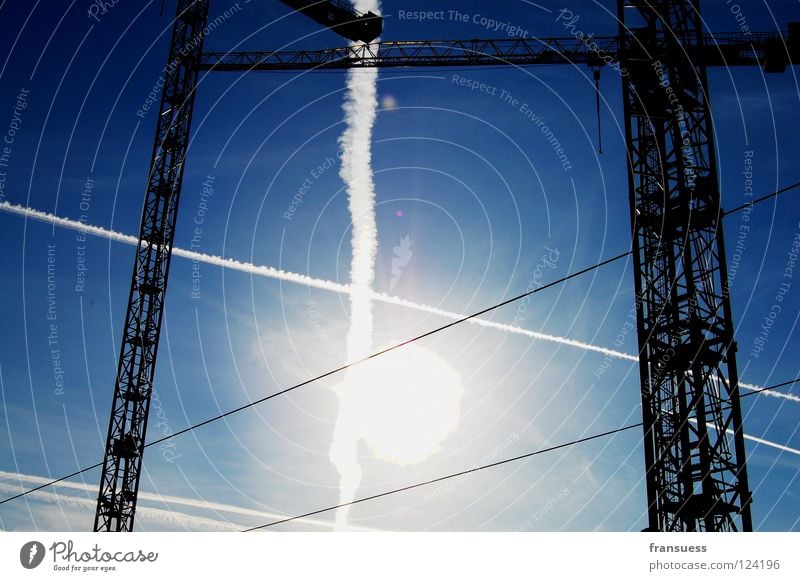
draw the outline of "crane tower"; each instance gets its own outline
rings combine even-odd
[[[709,107],[702,25],[697,1],[619,0],[621,60],[629,75],[623,78],[623,100],[628,158],[635,287],[649,528],[655,531],[697,531],[752,530],[751,499],[746,470],[733,323],[729,296],[713,126]],[[639,25],[627,25],[627,20],[635,10]]]

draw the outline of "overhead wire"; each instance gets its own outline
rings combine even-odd
[[[738,212],[748,207],[751,207],[757,204],[779,196],[800,186],[800,182],[798,182],[771,193],[750,202],[745,203],[730,210],[722,212],[722,217],[726,217],[731,214]]]
[[[758,394],[759,393],[776,389],[790,385],[800,382],[800,377],[799,377],[792,380],[790,380],[777,384],[755,390],[749,392],[744,394],[740,394],[739,398],[741,399]]]
[[[343,365],[261,398],[222,413],[147,443],[143,447],[145,449],[233,415],[245,410],[336,374],[400,348],[453,327],[550,288],[564,283],[570,280],[618,261],[632,254],[629,250],[536,288],[502,301],[486,308],[371,354],[363,358]],[[103,465],[103,461],[94,464],[30,489],[25,490],[13,496],[0,500],[1,505],[84,473]],[[721,213],[724,217],[778,196],[799,186],[800,182],[786,187],[726,212]]]
[[[324,508],[299,515],[289,517],[243,530],[242,532],[249,532],[275,526],[344,507],[353,505],[384,497],[444,481],[491,468],[529,458],[575,445],[615,434],[642,426],[642,422],[640,422],[589,436],[502,460],[439,477],[429,480],[405,486],[381,493],[361,498],[350,502]]]

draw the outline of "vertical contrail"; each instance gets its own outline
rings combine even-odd
[[[372,131],[377,113],[377,69],[349,69],[347,75],[347,88],[344,106],[346,128],[339,140],[342,153],[342,164],[340,175],[346,185],[352,226],[351,237],[351,265],[350,326],[347,338],[347,360],[354,361],[369,355],[372,350],[373,322],[371,297],[377,246],[377,230],[375,210],[375,191],[371,160]],[[337,391],[339,398],[339,409],[330,450],[330,458],[340,474],[340,504],[352,502],[361,481],[361,468],[357,453],[360,436],[357,395],[358,386],[367,378],[359,378],[360,370],[356,368],[349,372]],[[355,9],[363,13],[369,11],[380,15],[379,0],[352,0]],[[339,530],[346,528],[349,506],[337,511],[336,524]]]
[[[348,359],[353,360],[367,355],[371,352],[372,322],[371,302],[369,296],[374,278],[375,259],[377,251],[377,231],[375,211],[375,191],[371,163],[371,150],[372,132],[377,110],[377,69],[360,70],[350,69],[347,75],[347,92],[344,108],[347,127],[339,140],[343,154],[340,174],[347,187],[352,226],[351,239],[351,286],[354,292],[351,296],[351,324],[348,336]]]

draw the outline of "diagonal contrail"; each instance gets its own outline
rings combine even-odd
[[[270,512],[227,504],[191,498],[165,495],[140,491],[138,497],[140,501],[162,504],[169,506],[183,506],[194,509],[201,509],[216,513],[227,513],[241,516],[257,518],[261,520],[285,518],[287,516]],[[175,521],[187,521],[183,523],[201,527],[212,527],[235,530],[242,530],[242,525],[202,517],[157,509],[153,507],[137,507],[137,511],[141,509],[155,511],[152,515]],[[0,470],[0,487],[12,493],[19,493],[23,483],[37,485],[49,483],[51,479],[39,476]],[[34,497],[61,502],[68,500],[85,501],[94,509],[97,500],[90,500],[39,491],[34,493]],[[96,495],[98,486],[74,482],[63,481],[55,484],[56,487],[85,492]],[[333,522],[317,519],[303,519],[302,524],[330,530],[333,526]],[[364,531],[377,531],[364,527],[358,528]],[[41,495],[53,494],[54,498]],[[12,482],[2,482],[7,480]]]
[[[800,456],[800,450],[791,447],[758,437],[744,433],[742,438],[770,447],[793,454]],[[711,423],[707,423],[707,427],[715,431],[719,431],[717,427]],[[729,435],[734,435],[734,430],[729,428],[724,431]],[[689,422],[696,424],[697,420],[693,418],[689,418]]]
[[[247,262],[196,252],[175,247],[172,255],[253,275],[265,277],[350,296],[353,292],[351,285],[344,284]],[[0,210],[98,237],[134,246],[138,246],[138,238],[133,236],[96,226],[88,225],[76,220],[60,217],[53,214],[6,202],[0,202]],[[602,354],[611,358],[637,362],[639,358],[635,355],[564,337],[534,331],[515,326],[479,318],[472,318],[467,321],[475,325]],[[453,320],[463,319],[465,315],[411,301],[391,295],[376,292],[369,290],[369,298],[378,302],[407,308]],[[790,394],[773,391],[763,391],[760,395],[786,399],[800,404],[800,397]],[[762,388],[757,385],[740,382],[741,387],[748,390],[757,390]]]
[[[241,530],[241,526],[229,522],[192,515],[171,510],[160,509],[146,506],[137,507],[137,516],[149,517],[156,520],[207,531],[234,531]],[[63,510],[64,507],[74,507],[88,510],[96,506],[97,500],[77,496],[39,490],[32,494],[33,499],[49,504],[55,504]],[[20,486],[0,481],[0,491],[11,494],[19,493],[23,490]]]
[[[174,247],[172,255],[220,267],[346,295],[353,295],[353,285],[344,284],[279,269]],[[87,225],[77,220],[65,218],[19,205],[1,202],[0,210],[102,238],[135,246],[140,242],[136,237],[97,226]],[[515,326],[474,317],[470,323],[506,332],[595,352],[614,358],[638,362],[638,357],[627,353],[567,338],[529,330]],[[461,320],[465,315],[411,301],[384,293],[379,293],[370,289],[365,292],[369,299],[386,304],[404,307],[453,320]]]

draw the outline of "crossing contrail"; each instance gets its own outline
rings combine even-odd
[[[203,263],[249,274],[333,292],[344,295],[351,295],[353,291],[352,286],[279,269],[174,247],[173,255]],[[40,221],[101,238],[130,245],[137,246],[139,242],[137,237],[100,227],[86,224],[80,221],[62,217],[23,206],[0,201],[0,210],[9,213]],[[638,362],[638,356],[620,351],[560,336],[538,332],[507,324],[476,317],[468,320],[470,324],[593,352],[615,359]],[[465,315],[370,290],[367,294],[371,300],[391,305],[403,307],[452,320],[464,319]],[[800,404],[800,397],[790,394],[774,391],[764,391],[759,395],[786,399]],[[747,390],[759,390],[760,386],[740,381],[740,387]]]
[[[347,71],[347,85],[343,107],[346,127],[338,142],[342,150],[340,176],[345,183],[351,220],[350,323],[347,338],[347,361],[355,361],[364,358],[372,352],[373,318],[371,294],[375,271],[375,260],[377,252],[377,224],[375,208],[375,187],[371,159],[373,129],[377,113],[377,68],[363,69],[351,69]],[[336,511],[337,530],[348,527],[349,505],[354,499],[361,482],[362,472],[358,452],[358,444],[361,437],[357,387],[364,381],[363,369],[355,368],[348,371],[335,390],[338,397],[338,412],[328,457],[340,475],[339,504],[344,506]],[[363,13],[369,11],[380,15],[379,0],[353,0],[354,8]]]

